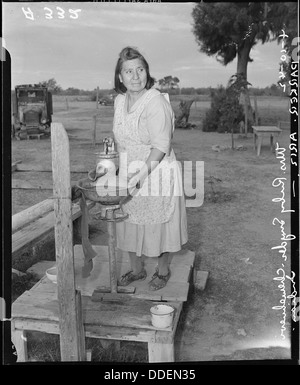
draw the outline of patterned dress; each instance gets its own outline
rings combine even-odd
[[[139,170],[148,157],[152,148],[156,148],[166,154],[162,160],[146,179],[142,187],[136,195],[123,204],[123,211],[130,216],[125,221],[116,223],[116,234],[117,246],[120,250],[135,252],[137,256],[157,257],[164,252],[175,252],[180,250],[181,246],[187,242],[187,226],[185,204],[183,192],[181,170],[176,160],[175,154],[171,146],[171,141],[174,129],[174,114],[170,104],[162,94],[155,89],[150,89],[141,96],[128,112],[127,109],[127,95],[120,95],[116,98],[113,131],[120,156],[119,175],[127,180],[127,174]]]

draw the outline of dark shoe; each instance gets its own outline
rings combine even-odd
[[[170,269],[167,274],[168,275],[160,275],[158,274],[158,270],[156,270],[150,282],[149,283],[149,290],[154,291],[159,290],[165,287],[171,275]]]
[[[120,280],[118,280],[118,285],[121,286],[126,286],[133,282],[137,280],[145,280],[145,279],[147,276],[146,270],[144,269],[142,269],[140,273],[136,274],[133,274],[132,270],[128,272],[121,276]]]

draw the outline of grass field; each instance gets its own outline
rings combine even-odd
[[[289,98],[285,97],[257,96],[258,115],[261,119],[261,125],[277,125],[278,121],[289,121],[289,113],[288,108],[289,102]],[[179,106],[180,100],[189,100],[193,99],[196,101],[191,105],[190,121],[197,125],[202,130],[202,121],[205,115],[205,112],[209,109],[211,104],[210,97],[206,95],[171,95],[170,97],[171,103],[175,113],[179,113]],[[96,103],[89,101],[89,97],[85,96],[69,96],[67,97],[56,95],[54,97],[54,111],[58,112],[67,110],[67,103],[69,108],[74,110],[84,108],[94,110]],[[253,110],[254,108],[254,98],[252,95],[250,99]]]
[[[197,291],[191,292],[181,317],[175,342],[175,361],[198,361],[284,359],[290,358],[289,317],[286,323],[286,340],[280,338],[281,312],[272,309],[281,300],[281,294],[274,279],[277,270],[283,262],[278,252],[271,248],[280,244],[280,227],[272,225],[273,218],[280,216],[286,223],[285,233],[290,233],[288,213],[280,214],[280,205],[271,201],[281,193],[271,185],[275,177],[283,177],[279,161],[269,147],[269,139],[264,139],[260,158],[253,149],[252,133],[246,137],[235,134],[235,149],[231,150],[231,135],[201,131],[201,123],[206,110],[211,106],[209,100],[202,100],[192,105],[189,121],[199,126],[199,130],[175,130],[173,145],[178,160],[204,161],[204,202],[202,207],[187,208],[189,241],[185,247],[196,252],[196,268],[209,272],[209,280],[204,292]],[[54,121],[63,123],[70,137],[70,153],[71,165],[82,165],[88,170],[95,165],[95,153],[104,137],[112,132],[113,107],[100,106],[97,110],[94,102],[82,101],[69,98],[67,107],[65,99],[54,97]],[[29,164],[38,163],[51,169],[51,139],[12,142],[12,158]],[[135,362],[148,359],[144,347],[124,344],[118,352],[112,347],[104,351],[101,345],[89,341],[94,350],[92,357],[96,361]],[[263,124],[277,124],[277,120],[288,121],[288,98],[257,97],[258,108]],[[28,345],[32,361],[59,360],[58,344],[55,337],[34,337]],[[12,190],[13,214],[49,197],[49,191]],[[286,149],[286,163],[289,158],[289,131],[285,130],[279,140],[280,146]],[[92,144],[93,115],[97,114],[97,145],[95,149]],[[91,242],[97,238],[97,232],[103,229],[94,221],[91,225]],[[286,203],[287,208],[290,195],[289,170],[287,166]],[[35,173],[31,178],[50,179],[48,173]],[[171,98],[172,107],[177,111],[179,100]],[[288,275],[291,257],[289,253],[285,266]],[[13,178],[26,178],[20,173],[14,173]],[[223,150],[215,151],[211,148],[218,144]],[[18,269],[22,271],[22,260],[18,260]],[[29,257],[24,256],[24,267]],[[38,344],[39,338],[43,338],[44,343]]]

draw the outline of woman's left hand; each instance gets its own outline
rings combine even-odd
[[[128,174],[128,189],[131,195],[137,191],[134,190],[137,190],[141,188],[144,182],[146,177],[145,177],[139,172],[138,172],[134,174]]]

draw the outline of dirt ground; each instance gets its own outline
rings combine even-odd
[[[281,244],[281,227],[274,218],[285,221],[284,233],[290,234],[289,213],[281,213],[281,204],[271,200],[282,196],[281,186],[271,186],[275,178],[285,178],[285,206],[287,210],[290,193],[289,164],[289,131],[283,131],[280,140],[280,146],[286,149],[286,172],[282,171],[280,162],[270,150],[268,138],[264,139],[260,158],[253,149],[252,133],[245,138],[235,134],[235,147],[244,146],[239,149],[231,150],[231,134],[206,133],[199,130],[176,130],[173,144],[178,160],[204,161],[205,179],[204,185],[205,197],[202,207],[187,208],[189,241],[184,247],[196,252],[196,269],[210,272],[205,291],[191,291],[179,324],[175,344],[175,361],[202,361],[290,359],[291,355],[289,332],[290,326],[289,307],[286,303],[285,329],[281,337],[283,310],[271,308],[280,305],[282,294],[278,287],[277,270],[283,266],[289,276],[291,255],[287,247],[287,262],[283,261],[279,249],[271,249]],[[97,143],[111,132],[112,126],[113,108],[101,106],[96,110],[94,103],[82,102],[69,103],[68,111],[62,101],[55,101],[53,121],[62,122],[70,137],[70,151],[71,165],[82,165],[89,171],[95,164],[95,153],[100,147],[99,143],[95,149],[92,144],[93,114],[97,114]],[[37,164],[51,168],[51,139],[12,142],[12,161],[21,160],[23,164]],[[52,191],[12,190],[13,213],[18,212],[50,196]],[[13,178],[47,180],[51,175],[44,173],[24,173],[18,172],[13,174]],[[198,102],[196,107],[191,109],[190,122],[200,124],[205,111]],[[94,229],[91,234],[91,241],[97,243],[97,237],[101,235]],[[212,145],[221,145],[221,151],[213,151]],[[80,179],[82,174],[74,174],[71,179]],[[286,112],[289,107],[281,103]],[[286,281],[287,294],[290,289]]]

